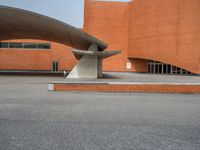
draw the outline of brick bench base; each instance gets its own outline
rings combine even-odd
[[[152,84],[154,83],[150,84],[120,84],[114,83],[116,84],[102,83],[58,83],[50,83],[49,86],[49,90],[52,91],[85,91],[104,92],[141,92],[160,93],[182,93],[199,94],[200,92],[200,85],[198,84]]]

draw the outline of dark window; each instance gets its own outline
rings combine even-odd
[[[167,64],[161,63],[162,62],[153,61],[149,61],[147,67],[148,65],[148,71],[147,71],[148,73],[159,74],[170,74],[185,75],[194,75],[194,74],[186,70],[182,69],[178,67]]]
[[[148,63],[148,73],[151,73],[150,63],[149,65]]]
[[[183,69],[182,72],[182,74],[187,74],[187,71]]]
[[[172,67],[172,74],[177,74],[177,67],[173,66]]]
[[[165,63],[163,66],[163,73],[166,74],[167,72],[167,65]]]
[[[51,49],[51,45],[48,43],[38,43],[40,44],[34,43],[26,43],[12,42],[0,42],[0,48],[18,48],[33,49]]]
[[[24,48],[32,49],[36,49],[37,48],[37,44],[31,43],[24,43]]]
[[[152,74],[156,73],[155,72],[155,65],[153,64],[154,65],[150,65],[152,66],[151,71]]]
[[[181,73],[181,69],[177,67],[177,74],[180,74]]]
[[[9,48],[23,48],[22,44],[23,45],[22,43],[11,42],[13,43],[9,43]]]
[[[159,65],[157,63],[155,66],[155,73],[158,74],[159,72]]]
[[[41,49],[50,49],[51,48],[50,44],[38,44],[38,48]]]
[[[58,70],[58,62],[57,61],[53,61],[52,64],[52,70],[53,72],[57,72]]]
[[[0,42],[0,48],[8,48],[8,42]]]
[[[158,73],[161,74],[162,74],[162,64],[159,64],[159,69]]]

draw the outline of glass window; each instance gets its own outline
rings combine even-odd
[[[178,67],[177,68],[177,74],[180,74],[181,73],[181,69]]]
[[[18,48],[33,49],[51,49],[51,45],[48,43],[38,43],[40,44],[34,43],[27,43],[13,42],[0,42],[0,48]]]
[[[172,67],[172,74],[176,74],[177,72],[177,67],[173,66]]]
[[[38,48],[41,49],[50,49],[51,48],[50,44],[38,44]]]
[[[0,42],[0,48],[8,48],[8,42]]]
[[[158,74],[159,72],[159,65],[157,64],[155,64],[155,74]]]
[[[167,64],[161,63],[162,62],[153,61],[149,61],[148,64],[148,68],[147,72],[149,73],[158,74],[174,74],[183,75],[181,74],[185,75],[187,74],[190,75],[194,75],[194,74],[186,70],[182,69],[178,67]]]
[[[154,65],[152,64],[150,65],[151,69],[150,67],[150,73],[152,73],[153,75],[154,71]]]
[[[167,73],[169,74],[173,73],[171,71],[171,65],[167,65]]]
[[[36,49],[37,48],[37,44],[31,43],[24,43],[24,48],[32,49]]]
[[[167,72],[167,65],[165,64],[163,64],[163,74],[166,74]]]
[[[58,62],[57,61],[53,61],[52,64],[52,70],[53,72],[57,72],[58,70]]]
[[[157,65],[159,66],[159,68],[158,73],[161,74],[162,74],[162,68],[163,70],[162,65],[162,64]]]
[[[182,71],[182,74],[187,74],[187,72],[184,68]]]
[[[148,73],[151,73],[151,66],[152,65],[148,64],[148,68],[146,69],[148,69]]]
[[[9,48],[23,48],[22,44],[23,45],[22,43],[11,42],[10,44],[9,42]]]

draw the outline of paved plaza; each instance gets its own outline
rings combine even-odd
[[[63,81],[63,77],[33,76],[0,75],[0,150],[105,150],[183,150],[200,150],[200,95],[196,94],[165,94],[133,93],[128,93],[68,92],[52,92],[48,91],[48,83],[54,81]],[[200,77],[162,76],[149,76],[136,74],[133,76],[139,78],[132,78],[133,82],[165,82],[200,83]],[[123,80],[127,80],[126,76],[130,76],[130,74],[123,74],[124,78]],[[110,73],[107,77],[111,77],[115,74]],[[117,78],[111,80],[118,80]]]
[[[52,79],[51,83],[52,82],[58,82],[64,83],[62,82],[73,83],[80,83],[78,82],[85,83],[125,83],[131,83],[129,84],[139,83],[143,84],[147,83],[164,84],[168,83],[173,84],[200,84],[200,76],[189,76],[171,75],[167,75],[149,74],[129,73],[126,73],[106,72],[103,74],[103,78],[99,79],[73,79],[63,80],[62,78],[58,78]]]

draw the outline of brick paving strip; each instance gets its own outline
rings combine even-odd
[[[53,82],[55,83],[49,83],[49,90],[52,91],[85,91],[104,92],[140,92],[159,93],[180,93],[195,94],[199,94],[200,92],[200,83],[151,83],[123,82],[110,82],[106,83],[100,82],[73,82],[75,83],[70,82],[66,83],[67,82],[57,82],[59,83]]]

